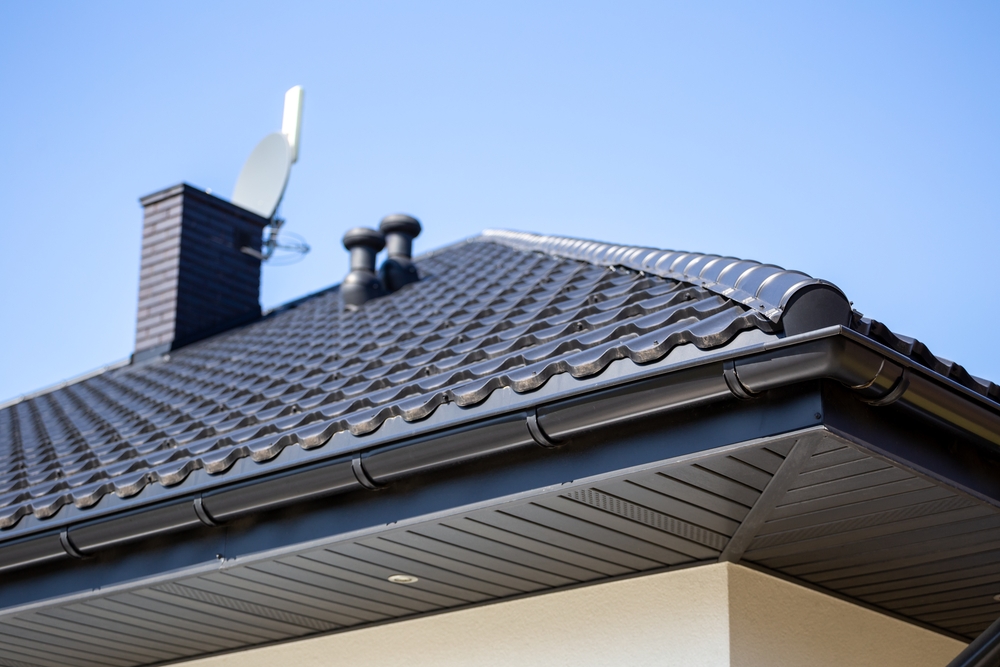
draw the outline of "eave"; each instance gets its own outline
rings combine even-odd
[[[976,567],[977,586],[1000,581],[1000,547],[986,541],[1000,524],[996,444],[1000,443],[998,407],[988,400],[853,332],[839,327],[782,339],[770,337],[704,354],[678,355],[646,368],[619,361],[587,384],[556,375],[540,392],[517,397],[500,392],[474,411],[443,411],[410,438],[386,429],[383,439],[340,444],[328,460],[303,468],[290,459],[282,470],[234,487],[213,489],[121,517],[110,516],[25,538],[21,550],[36,542],[63,559],[57,567],[19,564],[9,545],[0,548],[8,568],[25,566],[1,588],[0,645],[27,664],[53,664],[62,649],[100,661],[105,640],[81,630],[89,624],[110,624],[122,599],[150,601],[124,642],[139,642],[122,664],[149,664],[427,613],[639,573],[723,559],[751,563],[953,634],[970,638],[1000,611],[991,596],[961,598],[962,568]],[[167,640],[185,614],[212,609],[225,637],[194,639],[183,655]],[[891,593],[905,567],[923,567],[927,602]],[[356,617],[311,610],[310,586],[354,609],[388,605]],[[814,494],[840,484],[851,489],[814,498],[828,504],[821,510],[795,515],[787,499],[809,486]],[[389,584],[384,577],[407,567],[438,591]],[[269,578],[293,584],[289,573],[303,571],[295,604]],[[712,487],[681,478],[711,470]],[[46,647],[17,637],[30,627]],[[261,629],[238,640],[240,623]],[[75,561],[65,554],[67,546],[90,558]],[[852,540],[868,544],[869,552],[850,551]],[[441,538],[442,532],[463,534],[459,543]],[[672,489],[650,490],[662,478]],[[854,567],[869,573],[838,577]],[[623,489],[647,489],[631,499]],[[455,527],[475,525],[482,535]],[[892,566],[922,557],[922,564]],[[872,579],[855,586],[850,576]],[[280,614],[299,614],[291,624]],[[148,522],[157,512],[165,523]]]

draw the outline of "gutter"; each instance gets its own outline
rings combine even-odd
[[[746,355],[702,364],[414,438],[375,447],[349,455],[106,518],[89,521],[0,545],[0,573],[56,560],[78,559],[145,538],[193,528],[220,526],[236,518],[301,502],[353,491],[375,491],[398,480],[472,460],[522,448],[556,448],[589,431],[699,405],[736,399],[748,401],[773,389],[816,380],[834,380],[850,388],[860,400],[877,407],[900,403],[991,443],[1000,446],[1000,405],[846,328],[837,326],[782,339]]]
[[[959,654],[953,661],[949,663],[947,667],[994,667],[1000,660],[1000,618],[993,623]]]

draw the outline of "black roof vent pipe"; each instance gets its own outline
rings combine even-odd
[[[347,231],[343,238],[343,244],[350,252],[350,271],[341,284],[340,293],[345,307],[351,310],[356,309],[369,300],[381,296],[384,292],[375,271],[377,254],[385,247],[385,239],[382,233],[370,228],[356,227]]]
[[[383,218],[380,224],[380,230],[385,235],[388,257],[381,266],[379,273],[383,285],[388,293],[394,292],[406,285],[419,280],[417,269],[412,260],[412,240],[420,234],[422,228],[419,221],[414,217],[403,214],[392,214]]]

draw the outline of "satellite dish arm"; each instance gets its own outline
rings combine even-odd
[[[304,97],[304,91],[302,86],[295,86],[286,92],[284,100],[284,107],[282,125],[282,132],[287,138],[291,151],[291,164],[297,161],[300,138]]]

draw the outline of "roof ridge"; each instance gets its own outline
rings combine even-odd
[[[718,255],[659,249],[648,247],[619,245],[569,237],[494,229],[486,229],[475,240],[498,243],[517,250],[541,252],[561,258],[587,262],[601,266],[618,266],[649,274],[698,286],[725,297],[749,308],[775,323],[779,321],[795,293],[808,286],[823,286],[834,290],[846,298],[841,290],[830,282],[814,278],[800,271],[790,271],[776,265]]]
[[[800,271],[789,271],[775,265],[716,255],[612,244],[569,237],[503,230],[489,229],[473,240],[498,243],[520,251],[547,253],[552,256],[604,266],[618,266],[698,286],[740,303],[777,323],[792,304],[792,297],[803,292],[803,288],[823,288],[837,292],[846,300],[846,295],[832,283],[814,278]],[[852,309],[849,323],[845,323],[849,328],[901,354],[943,376],[994,401],[1000,401],[1000,386],[990,380],[973,375],[959,364],[934,354],[920,341],[894,332],[880,322],[867,318]]]

